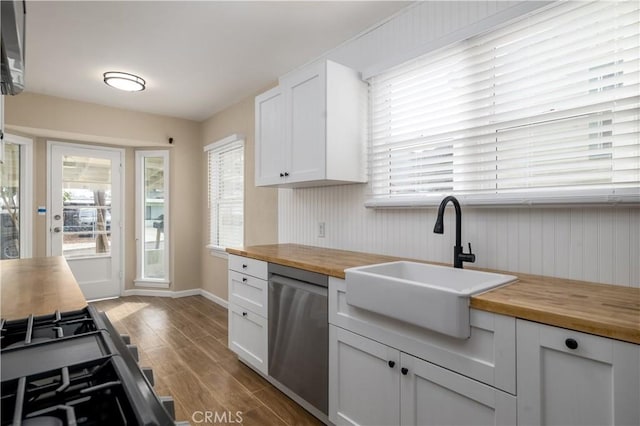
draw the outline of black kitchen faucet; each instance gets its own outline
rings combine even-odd
[[[439,206],[437,218],[433,232],[439,234],[443,234],[444,229],[443,216],[447,203],[451,201],[454,206],[456,215],[456,240],[454,248],[454,260],[453,262],[454,268],[463,268],[463,262],[475,263],[475,254],[472,253],[470,242],[469,244],[469,253],[464,253],[461,244],[461,209],[458,200],[452,196],[447,196],[442,201]]]

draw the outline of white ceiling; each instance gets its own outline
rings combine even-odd
[[[305,2],[179,1],[175,2],[155,1],[103,2],[27,1],[26,91],[68,98],[111,106],[190,119],[200,121],[263,88],[279,76],[307,62],[374,25],[405,6],[406,2],[379,1],[331,2]],[[121,92],[104,85],[101,73],[111,70],[124,71],[139,75],[147,81],[147,90],[136,93]]]

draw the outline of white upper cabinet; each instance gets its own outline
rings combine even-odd
[[[366,83],[360,80],[359,73],[351,69],[331,61],[316,63],[281,78],[279,86],[256,97],[255,103],[256,135],[256,185],[291,187],[318,186],[366,181],[366,130],[365,126],[367,94]]]
[[[279,86],[278,86],[256,97],[255,102],[255,122],[256,155],[255,159],[256,185],[273,185],[281,183],[281,177],[278,175],[283,172],[285,160],[282,158],[284,149],[283,102],[283,97]]]
[[[518,425],[560,425],[564,426],[581,425],[640,425],[640,346],[611,339],[522,320],[517,320],[517,363]]]

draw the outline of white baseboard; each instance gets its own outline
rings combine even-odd
[[[192,289],[180,291],[157,290],[147,289],[128,289],[123,292],[122,296],[143,296],[164,297],[177,298],[200,295],[213,302],[225,308],[228,308],[228,302],[208,291],[199,288],[197,289]]]
[[[219,297],[214,294],[203,289],[200,289],[200,294],[207,299],[225,308],[228,308],[228,302],[225,300]]]
[[[162,290],[140,289],[129,289],[123,291],[122,296],[143,296],[166,297],[174,297],[173,294],[174,292],[166,290]]]

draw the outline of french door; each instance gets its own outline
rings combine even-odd
[[[124,154],[122,150],[53,142],[49,142],[49,170],[50,174],[47,221],[49,227],[48,254],[52,256],[64,256],[81,288],[85,296],[89,300],[119,296],[121,292],[122,274],[122,179],[121,172]]]

